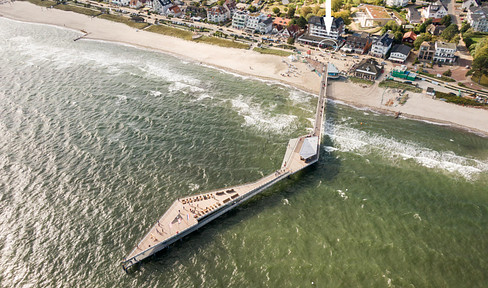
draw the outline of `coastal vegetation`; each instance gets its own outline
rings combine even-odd
[[[385,80],[381,82],[380,82],[378,86],[384,88],[393,88],[407,90],[416,93],[421,93],[422,91],[422,89],[413,85],[405,83],[392,80]]]
[[[153,25],[144,30],[148,31],[165,35],[180,38],[186,40],[191,40],[192,38],[192,32],[185,30],[172,27],[164,25]]]
[[[44,0],[28,0],[26,1],[36,5],[44,7],[50,7],[56,5],[57,3],[56,1]]]
[[[144,22],[142,23],[133,21],[128,18],[122,16],[111,14],[103,14],[98,17],[100,18],[112,21],[123,23],[131,27],[138,29],[142,29],[148,26],[149,24]]]
[[[72,5],[60,4],[53,7],[53,8],[62,10],[66,11],[70,11],[82,14],[89,16],[95,17],[101,15],[102,13],[101,11],[88,8],[76,5]]]
[[[199,38],[192,41],[203,43],[219,46],[222,47],[232,48],[245,49],[249,49],[249,45],[247,44],[231,40],[221,39],[223,38],[211,37],[207,36],[203,36]]]
[[[294,54],[291,52],[275,49],[265,48],[261,48],[255,47],[253,50],[262,54],[268,54],[272,55],[283,56],[285,57]]]
[[[351,82],[361,84],[373,85],[374,83],[374,81],[364,79],[352,76],[351,76],[348,78]]]
[[[477,101],[473,99],[462,97],[448,93],[445,93],[437,91],[435,93],[436,97],[440,99],[444,99],[446,102],[453,103],[461,105],[474,106],[487,106],[487,104],[484,104]]]

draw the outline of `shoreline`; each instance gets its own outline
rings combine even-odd
[[[183,61],[187,61],[241,77],[247,77],[258,80],[295,88],[314,95],[318,94],[320,80],[316,73],[309,70],[305,64],[300,62],[292,62],[299,72],[297,76],[284,78],[280,75],[288,69],[287,64],[282,61],[283,57],[272,55],[264,55],[254,51],[234,48],[227,48],[201,43],[192,42],[168,36],[132,28],[124,24],[57,9],[48,9],[26,2],[18,2],[0,4],[0,16],[15,21],[59,27],[82,33],[86,31],[89,35],[82,38],[91,41],[99,41],[113,43],[170,55]],[[383,105],[383,97],[387,89],[378,88],[376,84],[371,87],[363,88],[359,85],[339,81],[331,83],[331,87],[328,98],[334,101],[343,103],[357,109],[366,109],[391,116],[400,111],[403,118],[422,121],[437,125],[445,125],[484,137],[488,137],[488,120],[488,110],[461,106],[432,99],[428,96],[415,92],[403,107],[387,107]],[[344,63],[331,61],[337,66]]]

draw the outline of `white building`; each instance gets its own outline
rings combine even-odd
[[[389,6],[405,7],[408,4],[409,0],[386,0],[386,5]]]
[[[436,18],[441,18],[447,15],[449,13],[448,12],[445,6],[439,1],[437,1],[437,2],[429,4],[429,6],[424,8],[422,11],[422,17],[426,19],[431,18],[438,19]]]
[[[257,30],[258,30],[258,25],[260,20],[263,19],[263,16],[266,17],[265,15],[262,15],[258,12],[254,12],[256,13],[250,13],[248,16],[247,20],[246,29],[253,32]]]
[[[440,41],[436,41],[438,42],[435,42],[435,51],[434,56],[433,58],[434,62],[441,63],[453,63],[455,60],[455,54],[457,50],[457,48],[455,43],[448,43]]]
[[[227,21],[229,19],[228,16],[227,10],[222,6],[217,5],[207,10],[207,19],[209,22],[213,22],[218,23]]]
[[[161,14],[167,14],[168,9],[172,7],[174,4],[169,0],[154,0],[153,3],[153,9],[157,12]]]
[[[266,19],[261,19],[258,24],[258,32],[262,34],[267,34],[271,32],[273,28],[272,23],[273,25],[273,19],[271,18],[266,17]]]
[[[396,44],[398,45],[394,45],[391,51],[390,55],[391,56],[387,59],[394,62],[403,63],[406,61],[409,55],[412,48],[409,46],[402,44],[400,45]]]
[[[393,41],[393,37],[390,33],[386,33],[383,35],[374,42],[369,53],[371,55],[375,57],[381,58],[385,58],[386,55],[392,46]]]
[[[232,27],[238,29],[243,29],[246,27],[248,15],[249,14],[248,11],[236,10],[238,11],[234,12],[232,19]]]
[[[130,0],[112,0],[111,3],[115,5],[122,6],[129,6],[130,2]]]
[[[474,31],[479,32],[488,32],[488,7],[475,7],[473,6],[468,9],[467,18],[467,22],[470,24]]]
[[[326,38],[338,39],[340,35],[344,34],[344,22],[342,18],[334,18],[331,27],[330,34],[327,33],[325,22],[325,17],[312,16],[309,20],[309,27],[308,34],[315,37]]]

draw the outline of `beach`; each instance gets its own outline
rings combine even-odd
[[[123,24],[71,12],[54,9],[48,9],[34,5],[28,2],[18,2],[0,4],[0,16],[20,21],[31,22],[54,25],[80,31],[85,31],[89,34],[84,39],[102,40],[127,44],[168,53],[177,57],[242,75],[248,75],[263,79],[276,81],[314,94],[318,93],[320,80],[316,72],[311,72],[305,63],[297,62],[292,63],[297,69],[296,76],[286,77],[282,76],[288,69],[288,64],[283,61],[283,57],[259,54],[255,51],[221,47],[200,43],[196,43],[180,39],[136,29]],[[424,94],[414,93],[409,93],[409,99],[403,106],[385,106],[383,102],[394,94],[377,87],[377,84],[366,88],[362,86],[347,82],[330,82],[329,97],[356,107],[365,108],[384,113],[392,113],[401,112],[403,117],[427,120],[435,123],[446,124],[488,136],[488,110],[451,104],[436,100]],[[334,63],[341,67],[341,63]]]

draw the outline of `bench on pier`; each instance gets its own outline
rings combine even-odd
[[[225,195],[225,192],[217,192],[216,195],[220,196]]]
[[[230,201],[231,199],[232,198],[228,198],[224,200],[223,201],[224,204]]]
[[[232,195],[231,198],[232,199],[234,199],[238,197],[240,195],[236,193],[237,194]]]
[[[229,189],[231,190],[226,190],[226,193],[233,193],[236,191],[233,189]]]

